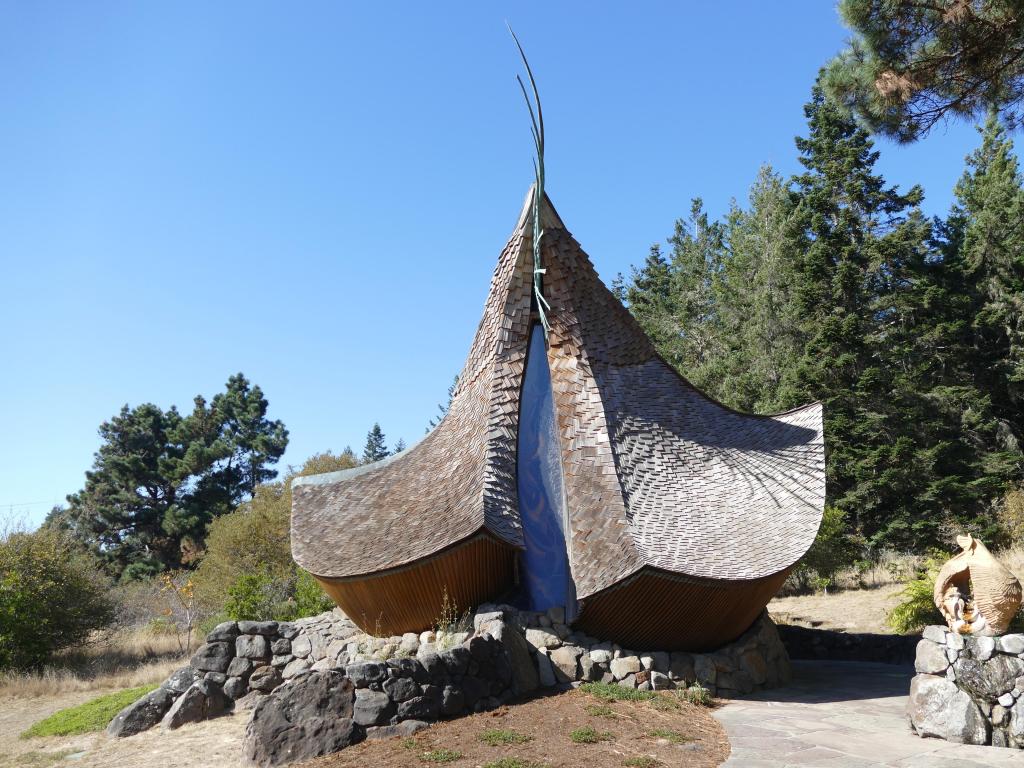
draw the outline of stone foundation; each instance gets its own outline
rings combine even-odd
[[[428,632],[384,639],[364,634],[338,610],[293,622],[227,622],[214,628],[186,666],[173,674],[161,687],[119,713],[107,728],[111,736],[129,736],[160,723],[166,730],[216,716],[236,707],[253,708],[288,681],[298,682],[312,673],[337,670],[353,683],[354,739],[391,732],[386,729],[406,721],[424,722],[492,709],[536,689],[599,681],[644,690],[667,690],[700,684],[713,695],[725,698],[789,682],[791,675],[789,661],[775,626],[766,612],[736,641],[710,654],[631,650],[569,629],[560,610],[543,613],[523,612],[504,605],[484,605],[461,626],[442,633]]]
[[[998,637],[979,637],[958,635],[941,626],[928,626],[917,646],[915,666],[917,674],[912,681],[908,706],[908,715],[915,732],[924,737],[936,737],[960,743],[983,744],[1024,749],[1024,702],[1020,698],[1024,689],[1024,634],[1009,634]]]

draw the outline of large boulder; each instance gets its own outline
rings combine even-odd
[[[329,754],[347,747],[359,738],[359,731],[353,721],[354,685],[338,670],[325,670],[301,675],[285,683],[257,704],[245,732],[242,749],[244,764],[255,766],[277,766]]]
[[[988,724],[986,719],[968,694],[960,689],[952,682],[944,678],[920,674],[913,677],[907,708],[907,714],[916,732],[923,737],[937,737],[959,743],[984,745],[988,741]]]
[[[173,673],[161,684],[161,688],[167,689],[176,696],[182,693],[186,690],[196,681],[204,676],[203,672],[191,666],[186,666],[177,670]]]
[[[196,682],[177,699],[166,712],[161,722],[163,730],[174,730],[186,724],[199,722],[224,713],[227,707],[227,701],[221,686],[212,681],[204,679]]]
[[[377,726],[387,724],[395,710],[395,705],[386,693],[371,690],[367,688],[357,689],[353,709],[353,718],[356,723],[362,726]]]
[[[152,691],[120,711],[107,726],[106,733],[112,737],[127,737],[144,731],[158,724],[175,701],[175,693],[167,688],[161,687]]]
[[[1018,658],[1000,654],[983,662],[968,658],[960,660],[956,666],[956,679],[961,686],[980,699],[995,699],[1014,688],[1016,679],[1024,674],[1024,661]]]
[[[949,661],[945,652],[945,648],[926,638],[922,638],[917,645],[915,660],[916,673],[938,675],[944,674],[949,665]]]
[[[208,642],[199,647],[190,661],[190,666],[198,670],[220,672],[225,672],[234,656],[234,643],[219,642]]]

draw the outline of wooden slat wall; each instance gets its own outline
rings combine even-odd
[[[782,585],[791,569],[760,579],[742,582],[730,582],[685,578],[645,569],[634,578],[585,600],[575,627],[597,638],[610,639],[632,650],[673,650],[704,651],[713,650],[735,639],[749,627]]]
[[[431,628],[439,616],[445,591],[461,612],[499,596],[514,586],[517,550],[485,534],[478,536],[439,555],[387,573],[344,579],[316,578],[327,593],[354,623],[366,632],[381,636],[398,635],[407,632],[420,632]]]

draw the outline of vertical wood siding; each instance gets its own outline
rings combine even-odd
[[[645,569],[635,577],[584,600],[579,618],[574,626],[595,637],[612,640],[627,648],[638,650],[685,650],[694,652],[713,650],[735,639],[749,627],[782,585],[791,569],[764,578],[741,582],[716,581],[688,578]]]
[[[381,574],[343,579],[316,577],[326,592],[354,623],[367,633],[387,636],[429,630],[439,617],[445,592],[461,613],[497,597],[514,586],[517,550],[483,534],[432,558]]]

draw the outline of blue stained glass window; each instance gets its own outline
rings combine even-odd
[[[517,477],[520,516],[522,521],[526,552],[522,556],[522,585],[529,609],[539,611],[558,606],[565,606],[568,622],[576,614],[576,595],[570,569],[566,543],[567,520],[560,449],[543,328],[537,323],[532,329],[521,397],[517,452],[518,456]]]

